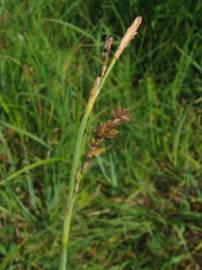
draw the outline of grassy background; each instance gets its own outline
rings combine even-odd
[[[91,120],[92,127],[106,119],[113,108],[118,104],[131,110],[132,121],[122,129],[119,137],[108,152],[93,163],[86,177],[78,201],[72,227],[69,257],[69,269],[110,270],[145,270],[202,269],[202,217],[201,138],[201,64],[202,46],[201,23],[202,5],[201,1],[187,0],[183,2],[171,0],[164,1],[112,0],[61,1],[45,0],[31,1],[9,0],[0,2],[0,29],[1,33],[0,50],[0,227],[0,270],[22,269],[58,269],[60,252],[62,224],[75,139],[90,87],[100,70],[100,62],[103,43],[106,36],[113,35],[116,47],[124,32],[136,15],[142,15],[144,20],[138,35],[116,65],[100,97]]]

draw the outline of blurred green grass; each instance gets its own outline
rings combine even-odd
[[[105,119],[117,104],[131,109],[132,121],[121,132],[120,136],[108,153],[95,161],[86,177],[80,194],[72,228],[69,258],[69,269],[85,269],[94,270],[105,269],[116,270],[161,269],[165,270],[180,269],[200,269],[202,265],[202,203],[201,190],[202,186],[201,169],[201,75],[202,71],[201,58],[202,51],[201,18],[202,6],[201,1],[134,1],[120,1],[116,0],[100,1],[54,1],[50,0],[28,1],[1,1],[0,8],[1,32],[0,51],[0,205],[0,269],[58,269],[61,240],[61,232],[73,150],[79,123],[84,110],[90,87],[99,72],[103,42],[108,35],[115,37],[115,48],[126,30],[136,15],[143,15],[144,22],[135,41],[134,40],[115,67],[97,104],[91,122],[92,127]]]

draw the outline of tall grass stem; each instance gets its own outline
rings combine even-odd
[[[85,113],[81,121],[81,122],[77,138],[76,143],[73,159],[72,168],[70,178],[70,184],[68,196],[67,205],[65,212],[62,241],[62,251],[60,265],[60,270],[66,270],[67,260],[67,255],[69,240],[69,236],[71,224],[73,210],[77,195],[75,191],[74,193],[76,174],[79,167],[81,155],[82,154],[81,149],[83,149],[83,136],[86,129],[87,123],[93,108],[94,104],[108,77],[113,67],[116,62],[116,58],[113,58],[110,64],[97,89],[96,90],[95,94],[91,96],[87,105]]]

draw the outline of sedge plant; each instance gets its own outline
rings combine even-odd
[[[108,64],[109,56],[113,40],[112,38],[107,39],[104,46],[103,55],[103,63],[100,75],[96,79],[90,93],[89,99],[87,103],[85,112],[81,121],[80,127],[79,129],[75,147],[70,177],[70,182],[69,191],[65,213],[64,220],[62,240],[62,249],[60,265],[60,270],[66,270],[67,264],[67,255],[69,240],[70,230],[73,212],[81,180],[87,169],[91,160],[102,153],[103,149],[101,145],[105,139],[112,139],[118,134],[117,127],[121,123],[129,121],[129,115],[127,109],[122,109],[119,107],[113,110],[111,119],[105,123],[96,127],[94,135],[90,142],[83,164],[81,164],[82,149],[85,143],[84,139],[84,134],[86,131],[87,124],[97,98],[99,95],[111,71],[125,49],[130,42],[136,35],[139,27],[142,21],[142,17],[138,15],[135,19],[124,35],[117,50],[116,50],[114,55],[109,65]]]

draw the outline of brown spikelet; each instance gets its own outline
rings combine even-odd
[[[113,110],[111,118],[107,121],[97,126],[94,131],[94,136],[90,141],[87,152],[85,156],[85,161],[83,167],[84,168],[86,168],[89,162],[94,158],[98,156],[103,153],[104,150],[101,146],[104,140],[109,139],[113,139],[117,136],[119,132],[116,128],[122,123],[127,122],[130,120],[129,112],[128,109],[123,109],[119,107],[117,107],[117,108]]]
[[[130,121],[130,120],[129,110],[127,109],[123,109],[119,107],[117,107],[117,108],[113,110],[112,115],[112,119],[117,120],[119,120],[121,122],[126,122]]]
[[[102,147],[103,142],[107,140],[112,140],[116,138],[119,133],[117,129],[119,125],[130,120],[129,110],[127,109],[123,109],[119,107],[117,107],[112,111],[112,115],[110,119],[105,122],[104,123],[97,126],[94,131],[94,135],[91,139],[89,143],[87,151],[84,157],[84,160],[77,174],[75,188],[75,193],[77,193],[79,189],[80,181],[82,176],[87,170],[89,166],[91,161],[105,152],[106,148]]]
[[[107,38],[104,44],[102,56],[102,64],[101,77],[103,77],[106,71],[109,58],[109,56],[111,49],[113,41],[113,38],[111,37],[109,38]]]
[[[139,17],[136,17],[132,24],[128,29],[124,36],[123,37],[119,46],[115,53],[115,58],[118,59],[126,47],[135,36],[137,33],[137,31],[142,21],[142,17],[141,16],[137,16]]]

